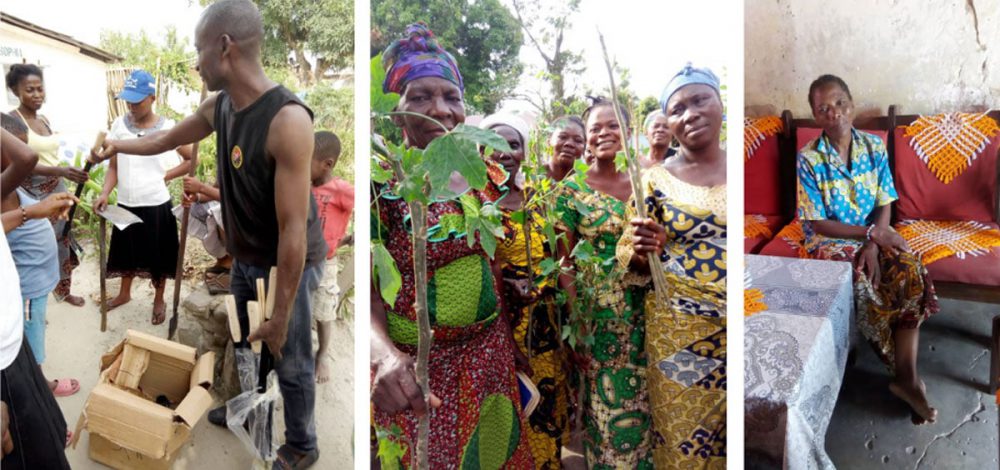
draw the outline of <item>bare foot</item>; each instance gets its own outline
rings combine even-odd
[[[154,325],[160,325],[165,321],[166,317],[166,306],[165,302],[159,301],[161,302],[155,302],[151,322]]]
[[[316,377],[316,383],[321,384],[328,382],[330,378],[330,369],[328,363],[329,359],[325,357],[317,358],[316,365],[315,373]]]
[[[920,387],[915,387],[899,384],[895,382],[890,382],[889,387],[891,393],[906,402],[917,415],[924,420],[931,423],[935,422],[937,414],[937,410],[929,405],[925,392],[925,387],[921,381]],[[924,424],[916,422],[920,420],[910,420],[917,424]]]
[[[107,310],[109,311],[127,303],[131,300],[130,295],[124,294],[119,294],[119,295],[107,301]]]
[[[63,300],[71,305],[78,307],[82,306],[86,303],[82,297],[71,294],[66,296]]]

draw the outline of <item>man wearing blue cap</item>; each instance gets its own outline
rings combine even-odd
[[[112,190],[118,188],[118,205],[138,216],[144,223],[132,225],[123,230],[113,228],[107,268],[108,278],[122,277],[119,294],[107,302],[109,310],[129,302],[132,280],[137,276],[151,279],[155,292],[151,321],[156,326],[165,320],[166,306],[163,296],[167,278],[173,278],[176,271],[176,256],[179,246],[176,221],[171,212],[171,197],[165,183],[186,173],[190,165],[190,144],[158,154],[155,158],[121,153],[111,158],[108,171],[105,176],[103,190],[93,207],[99,211],[105,210]],[[173,121],[153,112],[156,90],[154,77],[144,70],[135,70],[125,81],[124,88],[118,97],[128,103],[129,112],[114,121],[108,134],[110,139],[133,139],[152,132],[173,128]],[[179,152],[184,160],[178,159]]]

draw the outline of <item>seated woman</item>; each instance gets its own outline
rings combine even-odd
[[[660,303],[653,291],[646,294],[646,348],[648,359],[647,375],[653,421],[653,456],[655,468],[725,468],[726,464],[726,213],[726,155],[720,144],[723,110],[718,79],[710,70],[694,68],[689,65],[673,77],[663,92],[661,103],[670,132],[677,138],[680,148],[676,156],[643,172],[644,203],[648,219],[634,218],[619,242],[617,252],[619,263],[638,273],[649,273],[648,256],[656,256],[659,261],[654,269],[662,269],[668,284],[667,303]]]
[[[552,254],[548,249],[544,230],[548,222],[536,209],[526,209],[529,214],[524,224],[513,219],[512,213],[525,209],[524,202],[531,194],[520,184],[512,184],[509,192],[499,203],[503,215],[504,239],[498,244],[497,253],[505,288],[505,304],[513,330],[519,364],[526,364],[531,379],[539,391],[540,402],[529,417],[528,438],[536,469],[560,468],[561,448],[568,443],[569,428],[567,371],[565,367],[567,356],[560,339],[562,321],[560,308],[555,301],[555,279],[543,275],[542,261]],[[527,124],[517,116],[501,113],[486,117],[479,126],[493,130],[507,141],[512,152],[494,152],[491,157],[510,174],[510,180],[517,182],[522,179],[521,165],[524,161],[529,133]],[[569,132],[582,132],[582,128],[574,129],[574,124],[567,124]]]
[[[587,144],[594,162],[587,172],[585,186],[569,180],[558,192],[557,209],[562,215],[557,225],[567,238],[560,256],[566,259],[579,241],[588,241],[593,248],[593,258],[601,262],[599,267],[609,279],[590,286],[578,286],[574,274],[561,276],[560,285],[573,300],[579,289],[593,288],[595,301],[590,318],[594,343],[581,362],[585,363],[580,372],[585,381],[583,410],[585,459],[589,468],[651,468],[650,410],[645,376],[647,361],[644,345],[645,327],[641,293],[629,287],[614,268],[615,248],[627,224],[626,209],[632,190],[629,175],[615,167],[616,154],[627,146],[627,132],[620,126],[611,101],[599,98],[584,113],[588,137]],[[587,272],[586,260],[574,259],[575,272]],[[628,115],[624,123],[627,129]]]
[[[373,197],[372,238],[382,241],[402,275],[402,286],[392,306],[383,300],[377,288],[372,287],[371,350],[372,396],[375,428],[387,431],[379,446],[404,446],[406,450],[400,462],[383,462],[383,468],[414,465],[418,417],[430,413],[429,468],[533,468],[515,375],[514,347],[508,323],[499,320],[502,300],[498,270],[479,243],[468,244],[462,204],[490,205],[501,197],[508,174],[493,163],[488,166],[489,182],[484,190],[472,190],[464,179],[452,178],[452,189],[464,199],[442,199],[428,205],[427,286],[415,286],[409,205],[392,192],[393,182],[378,186]],[[387,70],[383,89],[400,95],[397,111],[415,113],[397,116],[395,123],[402,128],[406,147],[423,148],[446,131],[436,123],[415,114],[431,117],[449,130],[465,121],[462,78],[454,58],[438,44],[427,26],[421,23],[408,26],[406,37],[391,44],[382,57]],[[434,333],[428,365],[431,409],[427,407],[414,374],[418,330],[414,305],[416,287],[427,287],[429,312]],[[504,448],[479,449],[483,443],[506,443]],[[391,432],[398,428],[402,435]]]
[[[586,139],[586,135],[583,122],[578,116],[564,116],[553,121],[551,125],[552,130],[548,144],[552,147],[552,154],[546,166],[548,177],[555,181],[561,181],[573,168],[576,161],[580,159],[584,152]]]
[[[937,411],[928,404],[924,383],[919,378],[916,364],[918,348],[919,325],[939,309],[934,289],[919,258],[912,254],[903,238],[890,227],[890,204],[898,198],[889,167],[885,144],[879,137],[853,129],[854,105],[849,88],[843,80],[833,75],[822,75],[811,84],[808,98],[815,120],[823,129],[822,135],[804,146],[798,153],[798,213],[805,236],[805,247],[812,258],[854,262],[854,288],[858,327],[895,376],[889,386],[890,392],[906,402],[916,414],[914,424],[935,420]]]

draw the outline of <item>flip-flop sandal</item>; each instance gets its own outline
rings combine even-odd
[[[159,325],[163,324],[166,319],[166,308],[164,305],[164,310],[161,312],[157,312],[155,306],[152,314],[151,323],[154,325]]]
[[[292,449],[286,444],[280,447],[277,452],[277,457],[272,466],[272,470],[303,470],[309,468],[318,460],[319,454],[318,448],[306,453],[300,453]]]
[[[229,272],[224,272],[211,277],[206,274],[205,281],[207,287],[209,291],[210,295],[228,294],[230,291],[229,287],[231,278]]]
[[[52,390],[55,397],[65,397],[73,395],[80,390],[79,382],[75,379],[67,378],[56,380],[56,387]]]

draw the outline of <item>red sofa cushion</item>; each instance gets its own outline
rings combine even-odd
[[[744,162],[744,188],[745,214],[781,215],[781,191],[779,178],[780,174],[780,155],[777,135],[772,135],[765,138],[750,158]]]
[[[996,217],[997,151],[1000,146],[1000,137],[994,137],[967,169],[947,184],[940,181],[917,155],[911,144],[911,138],[904,136],[905,128],[897,127],[894,132],[894,146],[895,160],[894,179],[900,199],[897,204],[899,220],[912,219],[941,220],[969,220],[987,223],[994,222]]]

